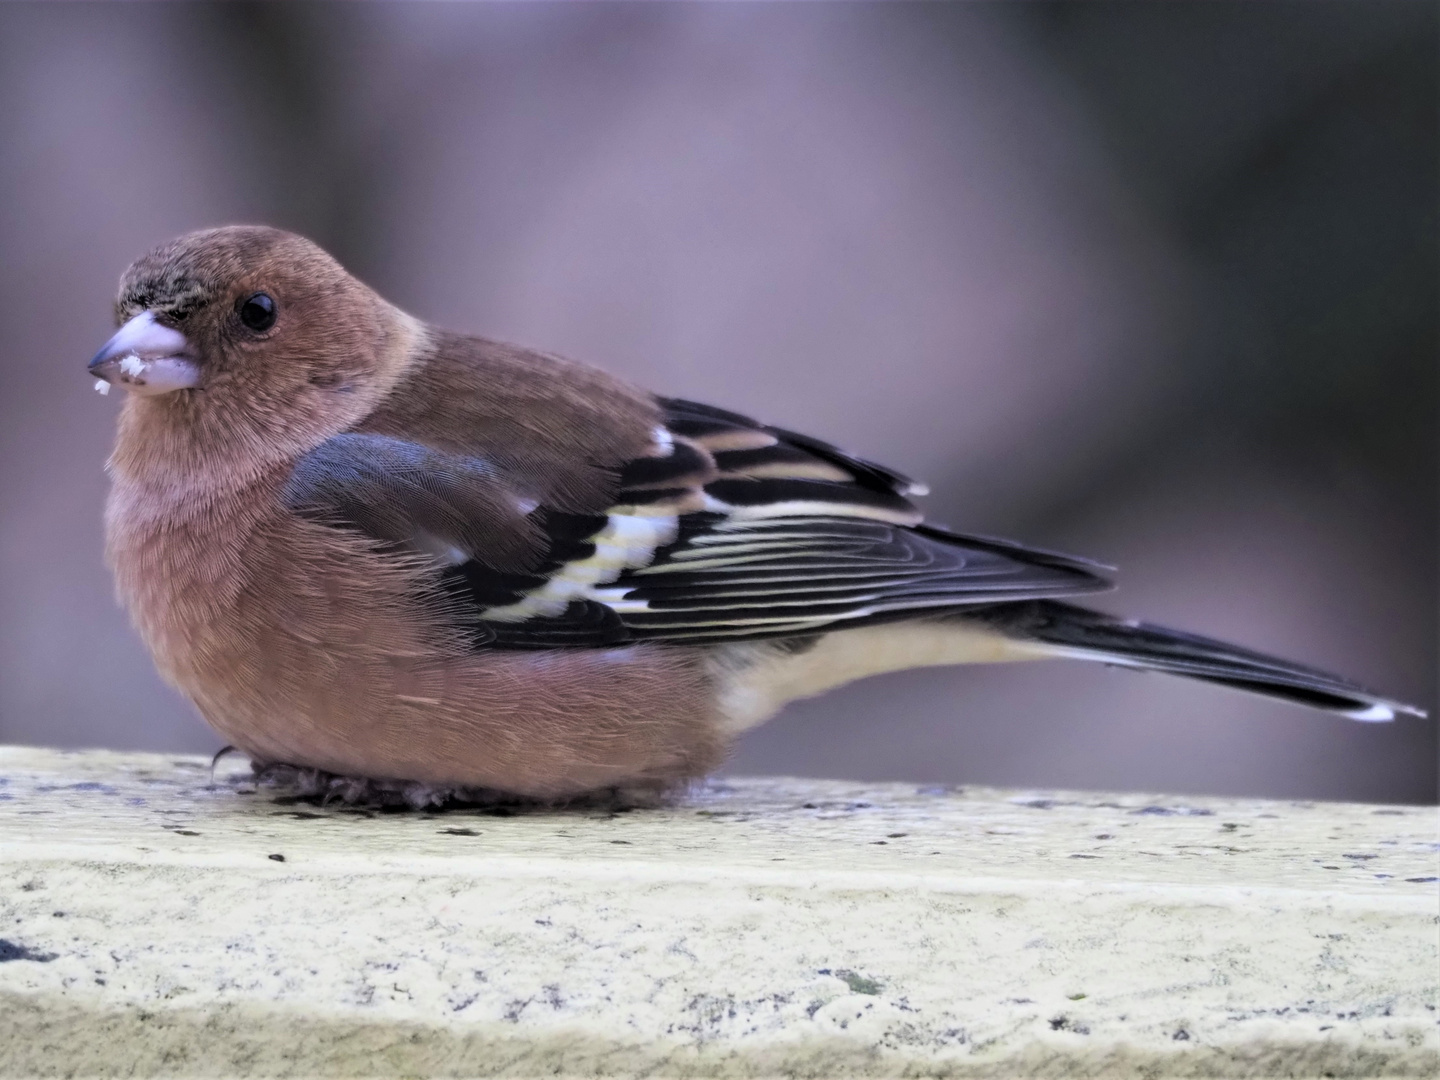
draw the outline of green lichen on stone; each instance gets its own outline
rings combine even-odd
[[[867,995],[879,995],[883,987],[878,981],[849,970],[835,970],[835,976],[844,980],[852,992]]]

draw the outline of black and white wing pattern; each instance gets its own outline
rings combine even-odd
[[[896,472],[843,452],[826,443],[701,404],[666,398],[664,428],[656,432],[656,455],[631,461],[622,471],[618,501],[605,515],[571,515],[536,509],[531,518],[549,539],[545,563],[526,573],[502,572],[486,562],[484,552],[444,570],[448,587],[473,605],[479,624],[477,644],[514,648],[613,645],[638,641],[699,643],[800,635],[976,605],[1104,591],[1111,586],[1094,563],[987,538],[960,536],[926,524],[907,496],[924,492],[920,485]]]
[[[526,498],[503,472],[480,458],[451,454],[389,436],[353,433],[333,437],[298,462],[282,495],[294,512],[436,560],[446,590],[466,613],[477,647],[519,648],[596,647],[643,641],[699,643],[801,635],[979,605],[1090,593],[1111,587],[1095,563],[1000,541],[956,534],[926,524],[908,497],[924,489],[899,473],[840,451],[827,443],[697,403],[663,398],[664,425],[654,432],[653,451],[620,469],[617,500],[603,513],[565,513]]]

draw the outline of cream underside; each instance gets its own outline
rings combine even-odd
[[[977,625],[949,622],[926,621],[844,630],[828,634],[807,650],[790,654],[769,643],[741,643],[717,648],[712,663],[717,682],[722,728],[727,735],[736,735],[769,719],[788,702],[813,696],[857,679],[886,672],[926,666],[1042,659],[1055,654],[1049,646],[1011,639]]]

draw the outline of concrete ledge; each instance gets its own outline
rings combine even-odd
[[[374,813],[300,803],[226,775],[214,786],[201,759],[0,748],[0,1072],[4,1075],[484,1076],[1431,1077],[1440,1072],[1436,811],[1426,808],[931,789],[793,780],[717,782],[672,809],[614,814]]]

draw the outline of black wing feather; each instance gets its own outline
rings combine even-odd
[[[1017,600],[1095,592],[1110,587],[1092,563],[997,540],[967,537],[921,524],[921,515],[905,496],[918,488],[909,478],[816,440],[691,401],[662,400],[670,441],[620,467],[618,503],[609,515],[566,514],[544,506],[524,510],[493,465],[384,436],[351,434],[335,437],[300,461],[286,488],[286,501],[298,512],[390,542],[421,548],[435,538],[463,556],[438,569],[447,594],[474,613],[474,642],[488,648],[602,647],[637,641],[697,642],[788,636]],[[597,553],[617,520],[672,522],[665,536],[635,561],[595,572]]]
[[[615,583],[617,611],[636,638],[701,640],[794,635],[799,624],[812,631],[868,624],[1035,597],[1077,595],[1111,587],[1088,566],[1048,555],[1033,563],[1013,551],[971,546],[948,534],[932,536],[902,525],[876,520],[815,518],[776,519],[757,527],[731,528],[734,544],[715,543],[725,535],[725,525],[714,525],[698,536],[684,537],[660,552],[650,565],[624,574]]]
[[[1039,641],[1073,656],[1193,678],[1369,720],[1391,720],[1396,712],[1423,716],[1425,710],[1382,696],[1349,679],[1214,639],[1049,600],[1040,600],[985,609],[978,617],[1005,635]]]
[[[900,495],[923,493],[923,486],[902,473],[849,453],[821,440],[782,428],[769,426],[742,415],[684,399],[663,397],[659,403],[667,410],[667,425],[678,434],[700,439],[739,432],[757,432],[773,437],[781,453],[787,455],[800,450],[812,458],[827,463],[847,473],[854,484],[866,489]],[[731,464],[718,456],[717,462],[723,470]]]

